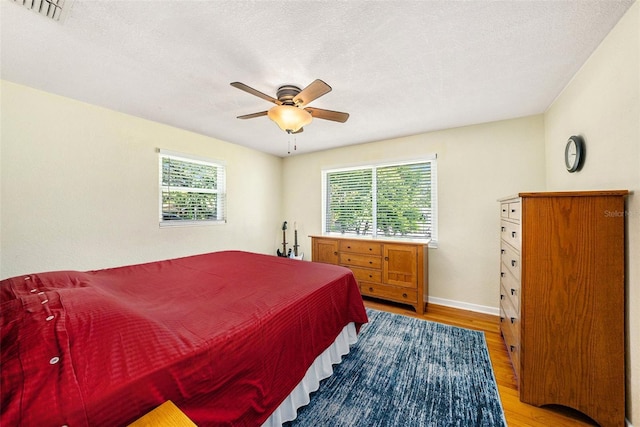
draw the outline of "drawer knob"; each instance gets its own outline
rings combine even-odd
[[[387,261],[389,260],[389,257],[384,257],[384,260]]]
[[[516,260],[511,260],[511,264],[513,268],[514,267],[516,266]]]
[[[372,278],[372,275],[370,273],[369,277]]]
[[[371,261],[369,261],[369,264],[373,264],[373,262]]]
[[[504,254],[506,252],[505,249],[501,249],[501,254]]]
[[[372,248],[370,246],[369,250],[372,251]]]
[[[511,212],[514,213],[517,211],[515,209],[511,209]]]
[[[501,230],[502,232],[506,231],[506,228],[503,226],[501,226]]]
[[[407,298],[407,294],[405,293],[402,294],[403,298]]]
[[[504,277],[506,275],[504,274],[506,273],[502,272],[500,273],[501,277]]]
[[[516,232],[514,231],[513,230],[511,234],[512,238],[516,238]]]
[[[334,251],[334,255],[338,255],[338,252],[336,251]]]
[[[350,263],[351,259],[350,258],[347,259]]]
[[[504,317],[500,317],[500,322],[502,323],[504,321]]]
[[[502,294],[500,294],[500,299],[503,300],[505,296]]]
[[[516,291],[515,289],[511,288],[510,291],[511,291],[511,295],[515,295]]]
[[[516,319],[513,317],[511,317],[510,320],[511,323],[514,324]]]
[[[348,249],[351,249],[351,246],[347,246]]]
[[[511,345],[508,347],[510,347],[510,351],[513,352],[515,351],[515,346]]]
[[[371,287],[369,287],[369,291],[372,292],[373,292],[373,288]]]

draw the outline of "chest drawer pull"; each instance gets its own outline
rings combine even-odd
[[[516,260],[511,260],[511,264],[513,268],[514,267],[516,266]]]
[[[511,323],[514,324],[516,319],[513,317],[511,317],[510,320]]]
[[[510,290],[511,294],[511,295],[515,295],[516,293],[516,289],[511,288]]]
[[[505,277],[505,273],[503,272],[500,273],[501,277]]]
[[[405,293],[404,293],[401,295],[405,298],[407,298],[408,295]]]
[[[516,238],[516,232],[514,231],[512,231],[511,236],[512,234],[512,238]]]
[[[510,351],[513,352],[515,351],[516,347],[512,345],[508,346],[510,347]]]
[[[372,292],[374,291],[373,287],[369,287],[369,291]]]
[[[500,294],[500,299],[503,300],[505,296],[504,294]]]

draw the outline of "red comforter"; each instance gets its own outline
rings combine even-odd
[[[349,322],[364,323],[367,317],[355,279],[349,270],[341,267],[236,251],[228,251],[118,268],[87,272],[61,271],[9,278],[0,282],[1,374],[1,426],[110,426],[125,425],[167,400],[171,400],[199,425],[260,425],[302,379],[307,368]]]

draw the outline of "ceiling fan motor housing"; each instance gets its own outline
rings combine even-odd
[[[278,100],[282,102],[282,104],[287,105],[295,105],[293,98],[301,92],[301,90],[299,87],[291,85],[285,85],[278,88],[277,92],[277,96]]]

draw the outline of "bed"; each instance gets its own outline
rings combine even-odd
[[[249,426],[279,424],[307,399],[311,382],[331,373],[323,372],[345,352],[334,347],[339,340],[353,341],[354,332],[368,319],[354,276],[347,268],[239,251],[225,251],[149,263],[87,272],[57,271],[10,278],[0,281],[1,417],[2,425],[73,426],[126,425],[169,399],[199,426],[220,425]]]

